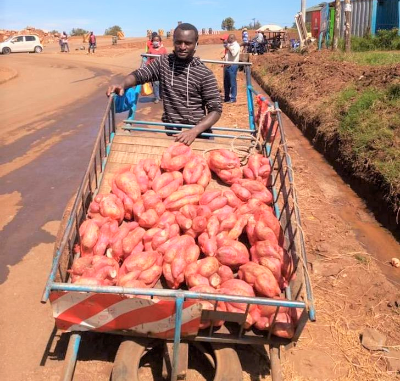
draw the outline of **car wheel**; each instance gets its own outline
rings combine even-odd
[[[2,49],[2,53],[5,54],[10,54],[11,53],[11,49],[9,47],[5,47]]]
[[[38,46],[37,45],[34,49],[34,52],[37,53],[41,53],[42,51],[42,47]]]

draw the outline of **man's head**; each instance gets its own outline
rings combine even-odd
[[[187,23],[182,23],[175,28],[173,37],[174,47],[174,52],[177,58],[183,60],[188,60],[192,58],[195,52],[197,46],[198,38],[198,31],[194,25]]]
[[[237,40],[236,39],[236,38],[234,34],[230,34],[228,37],[227,42],[231,44],[232,43]]]

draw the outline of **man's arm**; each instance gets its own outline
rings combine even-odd
[[[208,114],[204,116],[196,126],[189,130],[184,131],[177,135],[175,140],[182,143],[189,145],[194,141],[196,137],[213,126],[220,118],[222,112],[222,108],[221,97],[218,88],[217,82],[214,74],[210,71],[209,75],[203,79],[201,95],[205,103]]]
[[[113,92],[121,96],[124,94],[125,89],[127,89],[137,85],[159,80],[160,64],[160,59],[154,59],[151,63],[143,67],[142,67],[128,75],[121,84],[108,86],[109,87],[106,93],[108,97]]]
[[[206,115],[196,126],[189,130],[184,131],[177,135],[175,141],[183,143],[190,146],[198,135],[212,127],[220,118],[221,114],[216,111],[212,111]]]

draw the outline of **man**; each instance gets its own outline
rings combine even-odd
[[[233,64],[229,65],[224,65],[224,101],[226,102],[235,103],[237,94],[237,79],[238,65]],[[227,40],[225,60],[231,62],[239,62],[240,52],[240,46],[236,39],[235,34],[230,34]]]
[[[258,31],[256,36],[256,42],[260,44],[263,43],[264,43],[264,36],[262,32],[260,31]]]
[[[108,97],[112,92],[123,95],[125,89],[148,82],[159,81],[164,110],[162,121],[166,123],[191,124],[196,126],[191,129],[179,133],[176,137],[175,141],[190,145],[201,132],[209,132],[211,127],[219,120],[222,112],[222,107],[216,79],[213,73],[194,55],[198,40],[198,31],[192,24],[184,23],[177,26],[173,35],[174,50],[172,54],[162,56],[149,64],[135,71],[126,77],[122,84],[110,86],[107,92]]]
[[[91,49],[94,55],[95,52],[96,44],[96,37],[93,32],[90,32],[90,34],[88,40],[89,44],[88,49],[88,54],[90,54]]]

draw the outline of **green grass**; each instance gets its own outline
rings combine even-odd
[[[357,158],[358,163],[375,168],[381,173],[392,186],[394,192],[400,192],[400,85],[393,85],[385,90],[379,90],[372,87],[358,93],[354,87],[350,87],[340,93],[336,100],[336,110],[339,115],[339,134],[351,145],[353,153]]]
[[[385,65],[396,64],[400,63],[400,52],[388,52],[376,51],[370,52],[362,52],[342,53],[338,53],[331,56],[333,61],[344,62],[349,62],[356,63],[362,65],[370,65],[374,66]]]

